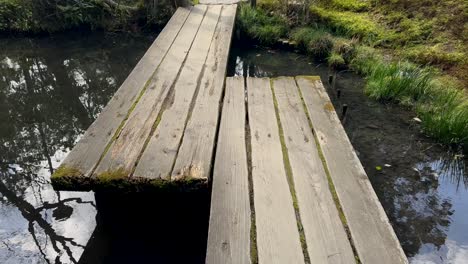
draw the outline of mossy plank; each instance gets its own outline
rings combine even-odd
[[[208,181],[205,179],[185,179],[177,181],[169,181],[161,179],[153,179],[134,177],[126,177],[126,173],[122,175],[122,172],[106,172],[97,177],[73,177],[67,176],[52,178],[52,184],[55,189],[67,191],[91,191],[124,192],[159,192],[164,193],[193,192],[206,191],[209,187]]]
[[[354,263],[354,257],[351,247],[329,189],[327,177],[315,143],[314,136],[308,122],[294,78],[281,77],[273,80],[273,87],[277,103],[279,115],[283,130],[284,144],[289,157],[290,172],[292,175],[296,198],[307,245],[307,249],[311,263]]]
[[[324,107],[330,100],[321,82],[301,77],[296,77],[297,82],[309,115],[329,172],[346,219],[359,259],[362,263],[409,263],[381,205],[359,160],[345,132],[335,111],[325,111]]]
[[[218,5],[209,6],[194,41],[183,67],[173,88],[170,105],[167,106],[162,115],[160,121],[155,129],[154,134],[149,140],[148,144],[138,163],[134,173],[135,177],[160,178],[169,178],[179,147],[181,139],[183,135],[187,121],[190,117],[190,112],[200,86],[199,80],[202,76],[206,67],[205,63],[207,58],[208,53],[213,42],[213,38],[220,14],[222,6]],[[181,177],[201,178],[196,169],[192,168],[189,174]]]
[[[157,69],[155,73],[134,109],[130,114],[124,126],[96,169],[93,175],[99,175],[104,172],[109,171],[115,171],[122,168],[124,171],[129,172],[129,176],[134,169],[137,162],[152,132],[154,132],[154,125],[160,112],[163,111],[173,103],[170,98],[171,90],[178,77],[179,73],[188,54],[205,14],[207,6],[199,6],[192,7],[192,10],[186,22],[181,29],[165,58]]]
[[[63,168],[73,168],[74,172],[79,171],[80,176],[89,176],[99,161],[101,157],[127,117],[130,110],[147,82],[161,62],[170,48],[174,40],[189,14],[191,9],[179,8],[166,27],[160,34],[121,86],[93,124],[88,129],[80,140],[62,163]],[[56,175],[62,175],[64,170],[57,170]],[[75,173],[66,176],[77,176]]]
[[[187,124],[173,169],[171,174],[172,178],[176,179],[184,175],[186,171],[194,170],[199,178],[209,178],[212,166],[213,153],[215,148],[215,140],[217,132],[220,113],[220,104],[224,88],[225,79],[231,41],[237,7],[237,5],[224,5],[222,9],[220,17],[213,41],[205,65],[205,70],[200,80],[198,94]]]
[[[248,106],[248,116],[251,135],[252,157],[252,174],[256,223],[258,260],[265,263],[306,263],[300,241],[300,236],[297,228],[296,217],[283,160],[282,150],[270,83],[269,78],[247,78]]]

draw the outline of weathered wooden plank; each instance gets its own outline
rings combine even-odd
[[[127,115],[131,107],[144,87],[146,82],[150,78],[165,56],[170,48],[189,15],[191,8],[179,8],[168,23],[130,74],[98,117],[88,129],[80,140],[66,158],[61,165],[63,176],[89,176],[96,165],[108,144]],[[76,175],[67,175],[68,171]]]
[[[107,175],[113,178],[117,176],[122,177],[128,176],[132,171],[148,137],[157,119],[159,112],[173,103],[167,95],[174,84],[199,28],[208,6],[198,5],[193,7],[191,12],[174,43],[163,61],[157,70],[146,89],[133,110],[119,135],[112,144],[94,173],[96,175]],[[114,176],[115,172],[119,174]]]
[[[220,19],[215,33],[214,42],[211,46],[205,66],[205,71],[201,80],[198,95],[190,119],[187,124],[172,174],[172,178],[176,180],[187,177],[191,178],[208,179],[210,171],[213,153],[215,137],[217,130],[220,108],[220,102],[224,87],[225,76],[228,58],[237,5],[224,5],[222,9]]]
[[[213,264],[223,263],[225,264],[250,263],[250,230],[251,216],[249,198],[247,159],[245,140],[245,108],[244,81],[243,77],[227,78],[224,102],[217,147],[212,186],[211,210],[209,226],[206,264]]]
[[[298,203],[310,260],[311,263],[355,263],[354,257],[351,247],[329,189],[328,182],[316,145],[294,78],[283,77],[273,80],[273,85],[286,145]]]
[[[186,61],[170,96],[172,101],[167,106],[162,114],[161,119],[143,154],[140,159],[132,177],[158,178],[167,179],[170,175],[184,130],[193,98],[199,86],[199,80],[204,71],[206,58],[210,47],[221,10],[221,5],[209,6],[198,33],[191,48]]]
[[[400,244],[378,199],[364,170],[335,112],[328,96],[321,82],[317,79],[309,77],[297,77],[296,79],[301,91],[317,136],[340,202],[347,221],[356,250],[360,259],[361,263],[378,263],[383,264],[408,263]]]
[[[285,170],[278,128],[269,79],[265,78],[247,78],[248,114],[251,137],[252,173],[254,203],[256,222],[258,259],[260,263],[304,263],[304,257],[301,247],[299,233],[297,227],[295,212]]]

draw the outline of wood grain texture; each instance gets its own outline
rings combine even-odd
[[[167,96],[175,82],[186,57],[203,19],[207,6],[199,5],[193,7],[190,14],[168,53],[154,75],[145,91],[139,100],[124,126],[116,139],[112,144],[94,173],[96,176],[106,172],[111,173],[119,170],[120,173],[129,175],[133,169],[155,122],[160,111],[174,103]]]
[[[295,212],[284,166],[278,127],[270,85],[270,80],[266,78],[247,78],[248,114],[251,137],[252,165],[252,175],[257,237],[257,247],[259,263],[304,263],[304,256],[301,247],[299,233],[297,227]]]
[[[201,85],[198,94],[191,116],[186,127],[172,174],[172,179],[176,180],[184,178],[189,178],[208,179],[211,168],[214,146],[220,112],[220,102],[224,87],[226,70],[235,18],[237,5],[223,5],[219,22],[215,33],[214,42],[211,47],[207,58],[205,71],[200,82]]]
[[[353,252],[329,189],[328,182],[317,148],[294,78],[282,77],[273,80],[273,85],[288,154],[302,223],[306,240],[310,263],[355,263]]]
[[[212,187],[211,211],[210,216],[206,262],[208,264],[224,263],[225,264],[250,263],[250,232],[251,216],[249,200],[249,194],[247,160],[245,141],[245,108],[244,79],[240,77],[226,78],[226,92],[224,101],[217,148]]]
[[[61,166],[72,168],[80,172],[84,176],[89,176],[124,119],[146,83],[151,77],[167,53],[185,22],[192,8],[179,8],[151,46],[120,87],[98,117],[88,129],[81,139],[67,156]]]
[[[306,77],[297,77],[296,79],[301,91],[317,136],[340,202],[348,224],[354,244],[362,264],[371,264],[375,263],[386,264],[409,263],[383,209],[359,160],[335,112],[328,96],[323,86],[319,80]]]
[[[139,161],[135,171],[133,177],[157,178],[168,179],[176,157],[194,95],[196,95],[196,91],[200,85],[199,81],[206,67],[205,62],[207,58],[208,51],[212,43],[213,37],[220,13],[221,9],[220,5],[209,6],[185,63],[170,95],[172,103],[167,106],[162,114],[161,119],[144,152]]]

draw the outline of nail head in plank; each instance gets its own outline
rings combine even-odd
[[[73,169],[83,176],[89,176],[96,165],[107,146],[126,117],[132,105],[156,69],[163,59],[186,20],[192,8],[178,8],[176,12],[162,31],[126,79],[100,114],[66,158],[61,165],[65,168]]]
[[[207,54],[211,44],[220,13],[221,9],[220,5],[208,6],[208,9],[180,74],[171,94],[173,103],[167,106],[163,113],[160,121],[144,152],[139,161],[134,173],[133,177],[157,178],[168,179],[177,154],[182,135],[183,135],[193,98],[199,86],[199,80],[204,71]],[[198,174],[192,174],[189,178],[198,178]]]
[[[295,212],[284,166],[278,127],[269,80],[268,78],[247,78],[248,113],[251,136],[252,166],[252,174],[254,197],[254,203],[256,219],[257,242],[258,258],[260,263],[304,263],[304,256],[301,247],[299,233],[297,227]]]
[[[235,18],[237,5],[223,5],[215,36],[207,58],[205,71],[201,80],[198,95],[190,119],[187,124],[172,173],[172,179],[176,179],[182,178],[195,172],[201,177],[208,179],[211,169],[211,165],[216,134],[220,112],[220,101],[224,86],[227,63]]]
[[[290,77],[281,77],[273,80],[273,86],[277,103],[290,163],[299,210],[311,263],[351,263],[355,261],[351,247],[328,186],[328,181],[317,148],[294,78]]]
[[[224,264],[250,263],[250,228],[251,220],[249,194],[247,160],[245,141],[245,108],[244,81],[243,77],[235,77],[226,79],[226,92],[224,101],[217,147],[212,187],[211,209],[209,227],[206,263],[211,264],[226,263]]]
[[[308,77],[295,77],[300,89],[326,162],[350,230],[351,236],[361,262],[365,264],[379,263],[384,264],[409,263],[383,209],[359,160],[343,128],[328,96],[322,84],[319,80]]]
[[[111,174],[118,171],[127,176],[131,173],[150,133],[161,109],[172,103],[166,98],[176,79],[182,66],[204,16],[207,6],[199,5],[193,7],[191,12],[180,32],[163,61],[145,90],[118,136],[111,146],[94,173],[96,176],[104,173]]]

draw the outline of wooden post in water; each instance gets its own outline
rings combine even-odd
[[[343,104],[342,106],[341,119],[342,123],[346,122],[345,121],[346,116],[348,108],[348,105],[347,104]]]

